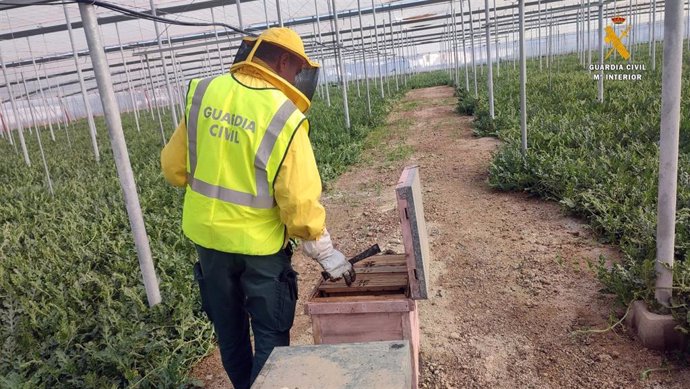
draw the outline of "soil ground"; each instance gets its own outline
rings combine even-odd
[[[613,297],[599,293],[601,286],[586,263],[602,256],[614,261],[620,256],[615,247],[599,243],[583,222],[565,215],[557,204],[518,193],[505,193],[492,190],[487,183],[491,155],[500,144],[497,139],[473,137],[470,117],[459,116],[452,111],[456,102],[450,87],[435,87],[410,91],[390,114],[387,126],[372,133],[368,140],[370,146],[360,162],[327,187],[323,199],[327,212],[327,225],[337,247],[347,255],[352,255],[377,242],[385,249],[403,253],[394,189],[403,167],[412,163],[420,166],[425,212],[431,249],[429,300],[420,301],[421,341],[420,388],[690,388],[690,370],[670,364],[666,355],[644,349],[624,327],[599,334],[574,334],[576,330],[605,328],[623,312],[613,309]],[[304,313],[303,305],[319,277],[320,267],[297,252],[292,260],[300,276],[300,291],[298,312],[292,332],[293,344],[312,344],[310,319]],[[216,352],[196,366],[192,375],[203,381],[208,388],[231,388]]]

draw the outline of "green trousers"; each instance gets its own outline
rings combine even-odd
[[[223,365],[231,381],[236,389],[249,389],[275,346],[289,346],[290,337],[289,332],[293,324],[297,297],[297,274],[291,266],[292,251],[289,247],[273,255],[263,256],[255,256],[227,253],[201,247],[196,245],[200,260],[195,266],[195,277],[199,284],[203,308],[213,323],[217,338]],[[250,326],[254,337],[254,354],[250,340]]]

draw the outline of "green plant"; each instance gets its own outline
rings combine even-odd
[[[623,263],[609,264],[603,259],[594,265],[606,291],[617,294],[620,303],[626,305],[634,298],[641,298],[653,305],[657,189],[661,78],[660,70],[643,72],[643,80],[634,82],[612,81],[605,82],[605,104],[597,103],[597,83],[586,69],[580,66],[576,56],[570,55],[556,58],[558,66],[540,72],[534,60],[528,64],[527,103],[527,152],[522,154],[519,121],[519,76],[509,66],[501,69],[501,77],[494,79],[496,117],[493,121],[487,114],[485,80],[478,80],[481,88],[479,101],[472,104],[464,87],[458,90],[458,112],[468,112],[470,107],[475,111],[475,134],[499,136],[504,142],[490,165],[490,185],[498,189],[527,191],[545,198],[557,200],[567,210],[588,220],[603,241],[619,244],[624,254]],[[690,215],[690,113],[685,109],[682,113],[678,186],[673,313],[683,331],[690,330]],[[690,84],[690,61],[686,60],[682,84]],[[637,49],[637,62],[647,61],[645,46]],[[690,106],[690,95],[683,94],[682,107]]]

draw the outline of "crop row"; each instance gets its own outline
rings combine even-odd
[[[616,294],[621,303],[628,305],[633,299],[643,299],[654,305],[654,273],[661,95],[661,51],[657,56],[659,62],[654,72],[649,65],[646,46],[640,46],[636,63],[648,63],[640,81],[605,81],[605,103],[597,103],[597,82],[573,55],[558,57],[556,65],[550,70],[539,71],[538,62],[532,60],[528,62],[527,105],[528,150],[524,156],[520,147],[521,137],[519,121],[519,76],[510,63],[503,64],[500,77],[495,77],[496,115],[494,121],[489,117],[484,78],[480,82],[482,90],[478,99],[462,85],[458,90],[458,112],[475,115],[475,133],[496,136],[505,141],[490,166],[490,185],[501,190],[525,191],[560,202],[566,210],[587,219],[603,241],[619,244],[624,254],[623,262],[611,264],[603,257],[593,264],[608,291]],[[678,189],[673,312],[684,331],[690,330],[690,314],[686,305],[690,300],[690,123],[690,96],[685,88],[682,96]],[[684,60],[683,85],[690,85],[690,61]]]

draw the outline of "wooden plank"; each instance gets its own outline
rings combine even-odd
[[[321,292],[327,295],[338,293],[346,293],[354,296],[374,292],[403,292],[407,290],[407,286],[397,285],[378,285],[364,286],[354,289],[345,285],[341,286],[336,285],[326,289],[322,289]]]
[[[321,344],[322,342],[321,329],[321,322],[320,318],[317,314],[316,316],[312,316],[312,324],[313,322],[312,328],[314,343],[317,344]]]
[[[321,291],[331,291],[337,289],[349,289],[353,291],[363,291],[369,288],[380,286],[385,287],[401,287],[406,288],[408,284],[407,279],[407,274],[403,273],[365,273],[358,276],[354,283],[350,286],[347,286],[344,281],[336,282],[324,282],[319,285],[318,290]]]
[[[418,389],[419,371],[419,331],[418,312],[416,308],[417,304],[416,300],[410,300],[412,305],[414,305],[414,309],[411,310],[407,316],[402,318],[403,338],[410,340],[411,347],[412,371],[412,389]]]
[[[354,292],[366,290],[368,288],[380,286],[384,287],[407,288],[407,277],[394,277],[380,278],[370,277],[372,278],[358,279],[350,286],[344,283],[330,283],[332,282],[325,283],[319,286],[319,291],[326,291],[338,289],[346,289]],[[377,276],[376,272],[371,274],[366,274],[369,276]]]
[[[410,389],[412,380],[409,341],[393,341],[331,345],[315,345],[284,347],[278,347],[274,349],[253,385],[251,389],[270,389],[291,388],[310,389],[314,388],[325,389]]]
[[[408,266],[411,298],[416,299],[426,299],[428,295],[427,286],[427,265],[429,254],[428,238],[424,214],[420,179],[417,165],[405,168],[396,187],[396,194],[401,224],[403,239]]]
[[[388,295],[374,296],[370,295],[334,297],[314,297],[309,301],[305,304],[316,303],[328,303],[326,302],[340,303],[340,302],[344,303],[356,301],[376,301],[399,300],[407,300],[407,296],[403,294],[390,294]]]
[[[381,290],[367,291],[366,294],[367,296],[378,297],[383,297],[393,295],[397,295],[404,294],[407,298],[408,294],[407,289],[399,288],[401,289],[389,290]],[[323,298],[338,297],[345,297],[356,298],[363,295],[359,292],[353,292],[352,290],[348,289],[349,290],[330,292],[323,292]]]
[[[413,304],[413,308],[410,312],[411,334],[412,336],[410,340],[411,346],[412,357],[413,367],[413,389],[417,389],[419,382],[419,361],[420,339],[420,330],[417,303],[415,300],[412,300]]]
[[[404,254],[394,254],[392,255],[378,255],[365,259],[354,266],[367,266],[384,265],[394,263],[406,264],[406,258]]]
[[[322,343],[331,344],[393,340],[399,340],[404,339],[401,321],[401,317],[405,317],[409,316],[409,312],[376,312],[374,313],[332,314],[320,315]]]
[[[379,273],[402,273],[407,274],[407,266],[404,264],[394,266],[385,266],[365,267],[359,268],[355,266],[356,274]]]
[[[346,301],[347,297],[339,297],[343,300],[337,301],[337,297],[323,298],[327,301],[313,302],[308,303],[307,313],[314,316],[318,316],[326,314],[341,314],[364,313],[391,312],[408,312],[412,309],[410,300],[403,295],[397,295],[403,297],[396,300],[390,299],[359,301]],[[368,296],[372,298],[377,296]]]

